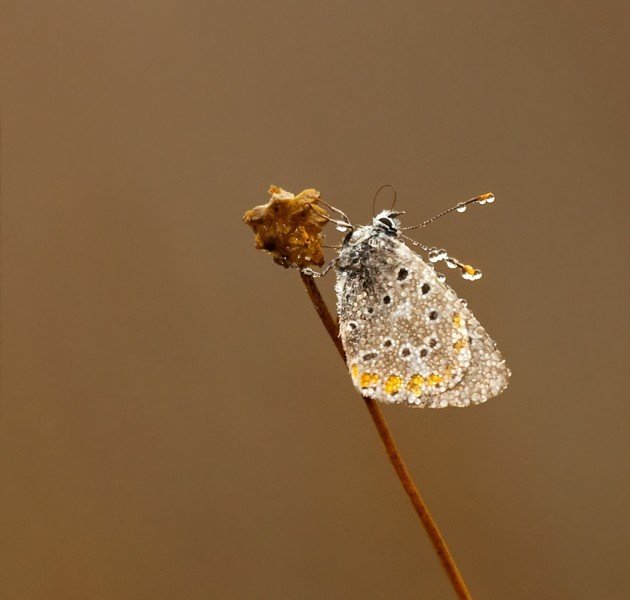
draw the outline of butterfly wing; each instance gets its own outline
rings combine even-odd
[[[340,332],[354,386],[364,395],[389,403],[405,403],[412,406],[437,408],[481,403],[499,393],[506,387],[510,373],[495,344],[455,292],[439,279],[432,265],[426,263],[403,243],[389,236],[375,234],[356,246],[343,248],[339,257],[337,292]]]

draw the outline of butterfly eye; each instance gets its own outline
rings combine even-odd
[[[384,217],[380,217],[379,220],[380,222],[389,228],[394,228],[394,225],[390,218]]]

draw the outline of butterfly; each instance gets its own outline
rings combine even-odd
[[[429,252],[429,263],[402,241],[414,241],[405,236],[396,212],[387,209],[375,216],[371,225],[353,227],[343,212],[334,209],[345,217],[345,221],[335,221],[339,228],[347,232],[336,259],[331,263],[337,274],[336,289],[339,331],[352,381],[362,395],[387,403],[403,404],[414,407],[444,408],[450,406],[463,407],[484,402],[504,390],[508,383],[510,371],[496,345],[466,305],[445,282],[445,277],[437,272],[432,264],[443,259],[450,268],[459,268],[466,279],[477,279],[482,273],[450,256],[443,250],[423,248]],[[486,194],[441,213],[438,217],[452,210],[464,211],[467,204],[493,202],[494,196]]]

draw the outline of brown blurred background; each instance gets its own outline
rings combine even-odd
[[[408,225],[479,193],[494,191],[497,203],[445,218],[415,236],[484,269],[484,279],[470,284],[449,272],[451,282],[498,342],[514,373],[503,396],[470,410],[425,411],[386,407],[384,411],[414,476],[441,527],[476,599],[620,599],[630,597],[629,446],[630,402],[626,382],[628,351],[628,240],[630,16],[627,2],[245,2],[159,1],[151,2],[3,2],[2,122],[2,344],[0,598],[11,599],[452,598],[452,592],[380,445],[369,416],[293,271],[282,270],[253,248],[252,233],[240,222],[243,211],[266,200],[269,183],[295,191],[314,186],[358,223],[370,220],[372,195],[384,183],[394,184]],[[321,283],[331,302],[334,276]]]

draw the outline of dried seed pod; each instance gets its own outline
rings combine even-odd
[[[268,190],[272,197],[267,204],[258,206],[246,212],[242,220],[253,229],[255,234],[255,247],[270,253],[276,263],[286,267],[296,267],[321,266],[325,261],[322,249],[323,236],[320,231],[328,221],[328,216],[325,210],[318,205],[320,194],[317,190],[307,189],[296,195],[272,185]]]

